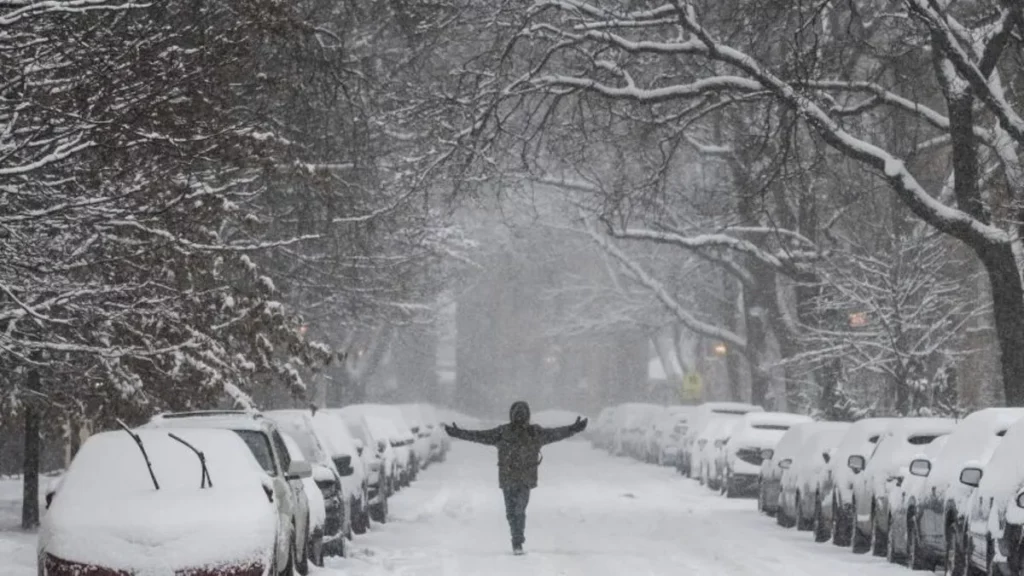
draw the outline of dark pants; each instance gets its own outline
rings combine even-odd
[[[531,489],[527,486],[511,486],[503,489],[504,495],[506,514],[511,533],[513,546],[521,546],[525,541],[526,508],[529,502],[530,494]]]

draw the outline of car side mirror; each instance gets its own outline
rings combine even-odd
[[[348,455],[342,455],[334,458],[334,463],[337,468],[339,476],[344,477],[350,476],[354,474],[354,469],[352,466],[352,458]]]
[[[331,482],[335,481],[335,475],[328,467],[318,464],[312,465],[312,477],[315,482]]]
[[[378,451],[382,453],[386,451],[388,445],[385,441],[381,440],[380,439],[377,443],[377,447]]]
[[[790,468],[792,463],[792,459],[784,459],[778,463],[778,465],[781,469],[786,470]]]
[[[56,491],[48,491],[45,495],[45,509],[49,509],[52,502],[56,494]]]
[[[309,462],[301,460],[291,461],[289,469],[285,476],[285,480],[299,480],[312,477],[312,468]]]
[[[848,458],[847,464],[849,468],[856,474],[858,474],[865,469],[866,465],[866,461],[864,457],[859,455],[853,455]]]
[[[932,466],[931,462],[927,459],[923,458],[919,458],[912,461],[909,467],[910,474],[920,477],[925,477],[929,476]]]
[[[829,463],[831,459],[831,455],[830,452],[826,451],[822,453],[822,457],[825,463]]]
[[[969,466],[964,468],[961,472],[960,477],[960,482],[965,485],[974,488],[978,487],[983,476],[983,470],[979,467],[973,467]]]

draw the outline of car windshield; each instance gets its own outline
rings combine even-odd
[[[273,453],[266,435],[262,431],[248,430],[235,430],[252,452],[257,461],[262,469],[272,476],[277,475],[276,467],[274,462]]]

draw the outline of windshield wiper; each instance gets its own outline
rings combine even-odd
[[[213,487],[212,481],[207,467],[204,453],[196,448],[191,444],[173,433],[168,433],[169,436],[187,447],[196,454],[200,462],[202,469],[201,483],[200,488]]]
[[[122,420],[117,419],[117,422],[122,429],[131,436],[139,448],[143,456],[155,489],[159,491],[160,487],[154,472],[146,450],[143,444],[141,437],[130,429]]]

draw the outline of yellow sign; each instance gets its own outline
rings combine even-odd
[[[692,401],[696,402],[702,399],[703,386],[702,379],[699,373],[695,372],[689,372],[682,378],[681,395],[682,401]]]

